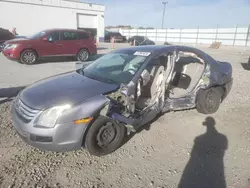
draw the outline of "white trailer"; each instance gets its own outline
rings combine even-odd
[[[83,29],[93,32],[96,36],[97,40],[102,41],[104,38],[104,18],[105,6],[96,4],[86,3],[81,2],[76,0],[0,0],[0,27],[11,30],[15,27],[18,34],[26,36],[45,29],[58,28]]]

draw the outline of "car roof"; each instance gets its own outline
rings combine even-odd
[[[53,28],[44,30],[42,30],[46,32],[59,31],[68,31],[81,32],[87,32],[84,30],[73,29],[65,28],[66,29],[62,28]]]
[[[146,45],[144,46],[140,46],[125,48],[120,49],[113,51],[115,52],[119,52],[123,53],[122,52],[130,51],[137,52],[135,51],[145,52],[149,52],[153,53],[162,51],[165,50],[163,51],[173,50],[174,48],[173,44],[172,46],[156,45]]]
[[[185,50],[189,52],[194,52],[192,53],[200,54],[204,55],[205,53],[202,51],[196,48],[188,46],[174,45],[147,45],[143,46],[139,46],[124,48],[115,50],[114,52],[123,53],[124,53],[128,52],[133,53],[137,51],[143,52],[158,53],[164,52],[173,51],[177,48],[182,49],[180,50]]]

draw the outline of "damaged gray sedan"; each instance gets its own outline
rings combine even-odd
[[[40,149],[54,151],[66,151],[79,149],[83,146],[93,155],[99,156],[108,154],[120,147],[125,136],[151,121],[160,114],[172,111],[196,108],[198,112],[205,114],[215,113],[231,89],[232,85],[232,67],[230,63],[217,61],[207,54],[195,48],[180,46],[144,46],[116,50],[103,56],[89,64],[83,64],[81,68],[75,71],[53,76],[35,83],[21,91],[15,100],[12,107],[12,117],[14,126],[21,138],[29,144]]]

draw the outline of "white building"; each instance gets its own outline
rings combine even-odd
[[[45,29],[58,28],[83,29],[91,31],[96,33],[97,39],[102,41],[104,37],[104,16],[105,6],[96,4],[84,3],[79,0],[0,0],[0,27],[11,30],[15,27],[19,35],[30,35]]]

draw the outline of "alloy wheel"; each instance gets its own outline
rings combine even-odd
[[[32,64],[36,61],[36,57],[35,53],[30,51],[31,52],[25,52],[23,55],[22,59],[24,63],[28,64]]]
[[[88,51],[84,50],[81,50],[78,55],[79,60],[81,61],[85,61],[89,58],[89,54]]]

